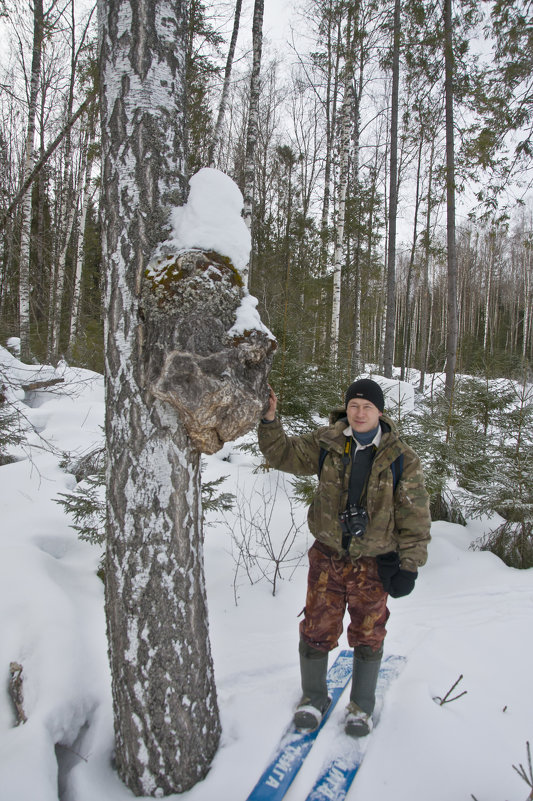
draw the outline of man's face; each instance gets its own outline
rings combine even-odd
[[[379,420],[382,414],[374,404],[368,400],[360,398],[354,398],[349,401],[346,410],[348,421],[351,427],[355,432],[364,433],[370,431],[378,426]]]

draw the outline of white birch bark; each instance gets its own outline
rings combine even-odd
[[[446,397],[451,401],[454,387],[457,355],[458,335],[457,276],[456,222],[454,128],[454,92],[453,88],[454,72],[453,27],[452,0],[444,0],[445,54],[445,95],[446,117],[446,183],[447,205],[447,309],[446,334],[446,368],[445,391]]]
[[[340,322],[341,290],[342,267],[345,250],[344,232],[345,224],[346,202],[349,178],[349,167],[352,117],[353,107],[353,66],[351,12],[350,10],[348,20],[346,39],[347,57],[345,67],[344,94],[339,123],[340,131],[339,180],[335,245],[333,271],[332,308],[330,333],[331,341],[331,357],[334,364],[338,358],[338,353]]]
[[[76,185],[73,192],[67,192],[68,203],[64,204],[65,217],[64,224],[64,238],[58,258],[55,274],[55,283],[52,308],[49,358],[54,364],[59,357],[61,316],[65,284],[65,274],[67,255],[71,239],[78,207],[78,200],[81,194],[84,177],[84,169],[79,169]]]
[[[19,331],[21,343],[21,360],[28,360],[30,356],[30,250],[32,203],[32,191],[30,185],[26,190],[22,201],[21,238],[19,270]],[[43,30],[43,5],[42,0],[34,0],[34,24],[32,65],[30,79],[28,117],[23,176],[23,184],[32,172],[34,163],[34,143],[36,122],[37,100],[39,90],[42,52]]]
[[[391,378],[394,360],[395,344],[395,338],[396,264],[396,234],[398,187],[398,120],[399,84],[400,28],[401,24],[400,7],[400,0],[395,0],[394,11],[392,84],[391,101],[391,122],[389,192],[388,227],[387,270],[386,296],[387,300],[384,339],[384,351],[383,364],[384,376]]]
[[[489,240],[490,254],[487,267],[486,285],[484,330],[483,341],[483,348],[485,352],[487,351],[489,332],[490,311],[492,294],[492,283],[494,263],[495,253],[495,242],[493,237],[489,235]]]
[[[80,174],[84,173],[84,185],[81,200],[81,209],[78,217],[77,230],[77,243],[76,262],[73,295],[70,317],[69,333],[67,351],[68,353],[79,332],[79,328],[81,309],[81,291],[84,257],[84,253],[83,242],[86,224],[88,208],[91,197],[91,182],[92,160],[89,154],[93,139],[89,137],[87,143],[85,153],[85,163],[84,170],[80,170]]]
[[[106,570],[106,600],[116,738],[116,762],[119,775],[135,795],[161,796],[185,791],[206,775],[221,736],[209,640],[203,567],[199,452],[193,449],[175,409],[150,395],[144,378],[143,335],[140,301],[144,272],[157,244],[167,239],[169,208],[183,204],[185,192],[185,96],[186,6],[184,0],[100,0],[101,98],[103,150],[104,224],[104,255],[106,267],[106,338],[108,538]]]
[[[264,0],[255,0],[254,6],[253,29],[252,33],[253,39],[253,61],[250,88],[250,94],[249,115],[247,133],[243,192],[244,200],[243,217],[249,230],[252,231],[252,219],[255,177],[255,154],[258,130],[259,116],[260,74],[262,52],[262,36],[264,5]],[[245,286],[249,285],[251,270],[251,263],[243,274]]]

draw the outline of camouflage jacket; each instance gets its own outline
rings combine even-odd
[[[363,537],[353,537],[348,551],[353,562],[362,556],[375,556],[393,551],[399,552],[402,569],[415,571],[426,562],[430,527],[429,503],[419,459],[412,449],[400,440],[391,420],[381,416],[382,437],[374,457],[368,482],[366,504],[369,521]],[[270,423],[261,422],[258,429],[259,447],[270,465],[277,469],[297,475],[317,475],[321,447],[327,451],[320,474],[319,483],[308,511],[309,529],[316,539],[343,555],[342,536],[338,515],[346,506],[351,465],[343,465],[347,421],[344,417],[331,426],[323,427],[299,437],[288,437],[278,419]],[[403,453],[403,465],[400,479],[394,492],[391,464]]]

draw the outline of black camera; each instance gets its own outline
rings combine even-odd
[[[345,511],[339,514],[339,520],[343,535],[345,536],[362,537],[365,532],[368,520],[368,515],[365,508],[355,505],[349,505]]]

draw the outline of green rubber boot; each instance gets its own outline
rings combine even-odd
[[[368,646],[359,646],[354,651],[354,658],[352,684],[345,722],[345,732],[349,735],[355,737],[362,737],[368,735],[373,727],[372,715],[375,704],[376,688],[383,651],[373,652]]]
[[[326,681],[328,661],[328,654],[311,647],[302,640],[299,647],[302,695],[294,716],[294,725],[301,731],[313,731],[319,726],[324,714],[330,703],[327,692],[327,685]]]

